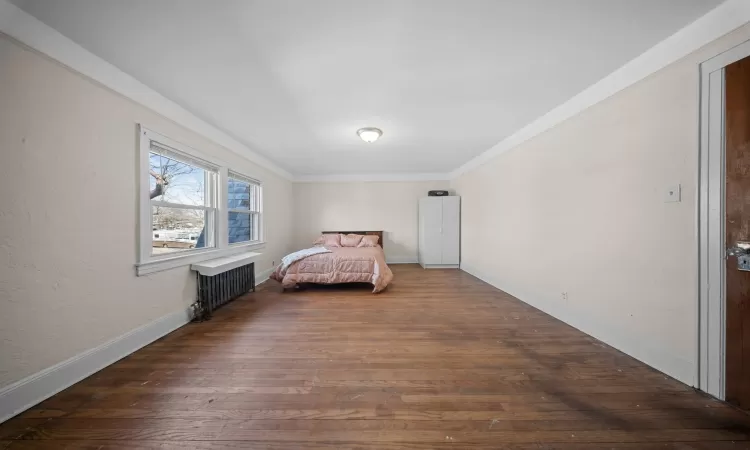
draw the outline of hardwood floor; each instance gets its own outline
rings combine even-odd
[[[394,265],[395,283],[382,294],[372,295],[369,287],[316,287],[284,294],[276,281],[265,282],[259,289],[218,311],[210,322],[190,324],[66,390],[0,426],[0,449],[361,449],[365,450],[426,449],[750,449],[750,416],[715,401],[458,270],[423,270],[415,265]]]

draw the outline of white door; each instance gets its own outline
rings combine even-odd
[[[428,197],[420,199],[419,204],[419,236],[420,246],[419,250],[421,263],[429,265],[434,264],[441,264],[442,258],[442,248],[441,244],[442,240],[441,228],[442,220],[442,199],[438,197]]]
[[[441,242],[442,246],[442,264],[451,265],[459,265],[459,251],[460,239],[459,235],[460,219],[460,197],[456,196],[448,196],[442,198],[443,202],[442,207],[442,238]]]

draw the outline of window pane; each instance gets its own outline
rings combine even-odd
[[[174,208],[159,206],[152,206],[152,254],[157,255],[187,251],[194,248],[214,247],[213,235],[210,231],[211,227],[205,225],[211,223],[212,211],[193,209]]]
[[[254,213],[229,212],[228,230],[229,232],[229,244],[235,243],[259,240],[258,233],[258,214]]]
[[[230,178],[229,178],[228,201],[228,205],[229,209],[242,209],[252,211],[259,211],[258,199],[259,187],[258,185]]]
[[[206,202],[206,177],[207,171],[202,168],[187,164],[153,152],[150,155],[150,186],[151,198],[154,200],[187,205],[204,206],[209,206]]]

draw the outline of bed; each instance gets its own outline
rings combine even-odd
[[[295,287],[302,283],[329,284],[352,283],[369,283],[373,285],[373,293],[378,293],[385,289],[394,277],[386,263],[383,248],[383,231],[323,231],[320,239],[325,241],[312,248],[303,250],[287,256],[292,262],[287,264],[283,261],[272,273],[271,278],[282,283],[282,287],[286,289]],[[377,236],[377,244],[373,246],[342,246],[341,240],[348,244],[357,240],[356,236],[370,236],[366,239],[370,244]],[[335,235],[340,235],[339,245],[334,245]],[[322,239],[329,235],[332,239]],[[313,252],[326,252],[313,254]]]

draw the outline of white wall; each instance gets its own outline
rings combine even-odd
[[[448,189],[448,181],[421,181],[417,182],[324,182],[294,183],[295,237],[295,247],[300,248],[308,247],[323,230],[357,230],[361,231],[376,230],[384,230],[384,248],[388,263],[417,262],[417,200],[426,195],[429,190]]]
[[[750,26],[745,26],[533,139],[452,181],[452,185],[462,197],[462,268],[529,303],[691,385],[697,384],[698,261],[697,256],[698,103],[699,63],[750,38]],[[664,193],[669,185],[682,184],[682,203],[664,203]]]
[[[292,183],[213,143],[0,35],[0,192],[0,388],[175,311],[184,310],[195,298],[194,278],[187,266],[143,277],[135,277],[137,220],[136,127],[137,123],[226,161],[239,171],[264,181],[267,240],[263,258],[255,269],[262,273],[291,248]]]

